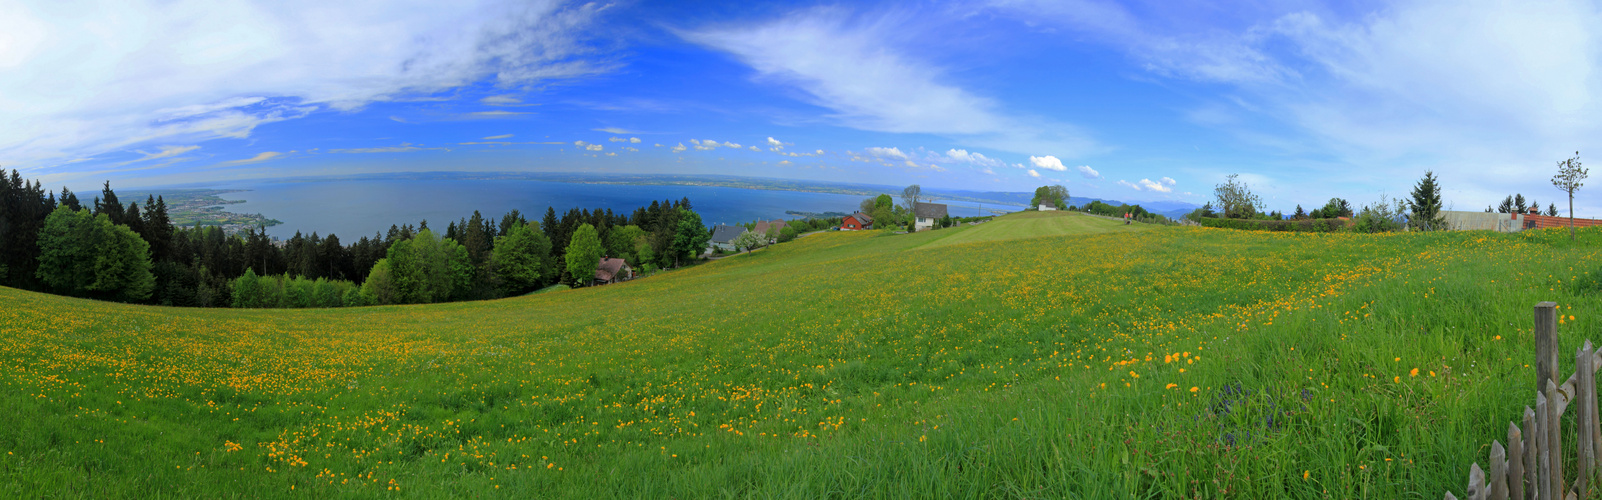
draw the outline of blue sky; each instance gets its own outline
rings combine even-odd
[[[398,171],[565,171],[723,174],[980,190],[1027,191],[1044,184],[1065,184],[1074,195],[1140,201],[1206,201],[1223,176],[1237,172],[1275,209],[1312,208],[1337,195],[1358,203],[1405,195],[1426,169],[1440,175],[1451,209],[1478,210],[1516,191],[1545,203],[1567,201],[1548,181],[1557,161],[1602,142],[1602,9],[1594,2],[1405,1],[1401,2],[1134,2],[997,0],[986,2],[506,2],[142,1],[74,3],[0,0],[0,164],[52,185],[91,190],[104,180],[128,187],[290,176]],[[1583,187],[1575,201],[1581,215],[1602,213],[1598,197]]]

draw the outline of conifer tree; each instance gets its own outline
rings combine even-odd
[[[124,208],[118,200],[113,190],[109,187],[109,180],[105,182],[102,193],[98,199],[94,215],[106,214],[113,224],[124,224]]]
[[[1417,183],[1408,202],[1409,212],[1409,224],[1418,229],[1427,231],[1440,229],[1444,227],[1445,221],[1441,213],[1442,205],[1441,190],[1432,171],[1427,171],[1423,178]]]

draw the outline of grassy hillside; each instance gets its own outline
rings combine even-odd
[[[1068,212],[1038,212],[1030,211],[1017,213],[988,222],[974,225],[963,231],[948,231],[940,234],[941,237],[929,242],[925,247],[933,247],[957,244],[1079,234],[1083,235],[1113,232],[1139,231],[1152,227],[1145,224],[1125,225],[1119,222]]]
[[[1600,229],[1573,246],[1557,233],[1278,234],[1167,227],[1133,230],[1112,221],[1061,214],[1019,214],[976,226],[904,235],[830,233],[630,283],[483,302],[325,310],[199,310],[118,305],[0,289],[0,487],[0,495],[81,497],[442,496],[505,497],[915,496],[1100,497],[1437,497],[1444,488],[1460,489],[1468,467],[1526,403],[1519,396],[1531,383],[1530,306],[1543,299],[1563,303],[1563,349],[1597,333]]]

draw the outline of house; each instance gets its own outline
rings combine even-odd
[[[849,216],[844,217],[840,229],[843,230],[861,230],[872,229],[873,222],[873,218],[867,214],[861,212],[857,212]]]
[[[594,277],[594,284],[598,285],[630,280],[634,277],[632,269],[624,259],[603,257],[598,263]]]
[[[743,226],[737,226],[720,225],[715,227],[707,251],[711,252],[714,248],[726,251],[733,251],[736,249],[734,242],[739,236],[747,231]]]
[[[914,211],[916,216],[915,229],[921,231],[933,228],[939,222],[937,220],[948,216],[948,212],[947,205],[943,204],[923,203],[919,202],[916,206]]]
[[[757,221],[754,227],[754,232],[763,235],[767,235],[770,229],[774,229],[775,238],[771,238],[770,244],[776,243],[776,236],[778,232],[783,230],[787,225],[786,221],[782,220],[775,220],[771,221]]]
[[[1060,209],[1052,202],[1046,201],[1039,204],[1037,209],[1040,211],[1055,211]]]

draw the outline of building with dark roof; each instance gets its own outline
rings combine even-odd
[[[710,252],[713,248],[720,249],[727,251],[734,251],[736,248],[734,244],[735,239],[747,231],[743,226],[738,226],[720,225],[715,227],[709,245],[708,251]]]
[[[863,230],[872,228],[873,218],[867,214],[858,212],[851,215],[844,217],[842,221],[841,230]]]
[[[948,214],[947,204],[924,203],[919,202],[914,209],[916,219],[915,224],[915,230],[920,231],[932,228],[936,224],[938,219],[945,218]]]
[[[633,276],[632,268],[628,265],[624,259],[603,257],[599,262],[594,277],[594,284],[598,285],[630,280]]]

